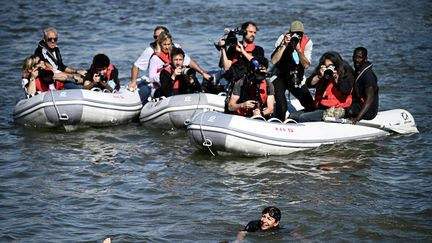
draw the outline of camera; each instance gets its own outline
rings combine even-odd
[[[294,32],[291,36],[290,42],[293,48],[294,50],[295,48],[299,42],[300,36],[299,34],[295,33]]]
[[[96,74],[100,77],[100,82],[102,83],[106,83],[108,80],[107,76],[106,76],[101,73]]]
[[[323,79],[329,80],[333,77],[335,69],[335,66],[333,65],[329,65],[324,72],[323,77],[325,78]]]
[[[44,68],[40,67],[38,67],[38,75],[41,80],[45,83],[47,84],[51,84],[54,83],[53,77],[54,75],[53,71],[49,70],[45,70]]]
[[[220,50],[221,47],[230,46],[236,46],[238,42],[237,35],[245,35],[246,33],[246,31],[245,30],[240,28],[232,29],[231,30],[227,28],[224,31],[224,32],[226,36],[224,39],[225,41],[225,46],[218,46],[216,43],[215,46],[218,49],[216,50]]]
[[[195,70],[191,68],[186,67],[182,69],[181,74],[187,78],[194,77],[196,76],[196,72]]]

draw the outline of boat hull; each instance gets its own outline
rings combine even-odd
[[[188,135],[191,143],[200,149],[206,150],[210,149],[213,152],[225,152],[246,155],[283,155],[302,150],[316,148],[322,145],[349,141],[370,139],[391,134],[390,129],[377,126],[367,125],[356,125],[331,122],[286,123],[276,122],[271,122],[215,112],[204,112],[195,116],[191,121],[187,128]],[[376,119],[391,124],[399,124],[401,120],[407,121],[407,117],[400,114],[409,114],[408,120],[411,125],[415,124],[411,114],[403,110],[392,110],[379,113]],[[413,131],[417,131],[416,127]]]
[[[101,126],[108,126],[122,124],[130,121],[138,116],[142,106],[140,98],[137,92],[130,92],[125,89],[121,89],[118,93],[105,93],[79,89],[68,90],[50,91],[35,96],[29,99],[22,100],[17,103],[14,109],[13,114],[14,121],[18,124],[31,127],[50,128],[67,126],[72,127]]]
[[[185,129],[186,127],[185,122],[191,119],[196,114],[203,111],[215,111],[224,112],[224,106],[225,96],[205,93],[193,93],[195,94],[176,95],[154,101],[150,101],[144,105],[140,114],[140,122],[147,126],[155,128],[163,128],[168,129],[172,128]]]

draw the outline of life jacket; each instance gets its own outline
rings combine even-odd
[[[107,76],[107,80],[111,80],[111,75],[114,69],[115,68],[113,64],[110,63],[107,69],[106,76]],[[90,68],[92,73],[97,73],[96,69],[95,69],[92,64],[91,68]]]
[[[328,108],[333,106],[337,108],[346,108],[350,106],[352,102],[352,94],[346,95],[339,91],[334,84],[333,80],[329,81],[328,82],[327,86],[325,86],[326,84],[324,83],[318,86],[317,86],[316,90],[315,99],[315,106],[317,109],[320,105]]]
[[[260,107],[267,104],[267,96],[268,92],[267,87],[267,82],[264,78],[259,85],[260,99],[257,104],[259,108]],[[250,100],[255,100],[256,98],[256,86],[255,88],[253,82],[247,82],[246,86],[247,98],[243,101]],[[243,116],[248,116],[247,117],[252,115],[252,109],[242,108],[240,108],[236,110],[236,114]],[[243,93],[243,88],[242,91]]]
[[[245,49],[246,52],[251,53],[252,53],[255,48],[256,47],[254,43],[250,43],[249,45],[248,43]],[[236,62],[241,58],[244,56],[241,53],[237,52],[236,53],[233,58],[232,60],[232,64]]]
[[[164,69],[171,73],[171,57],[171,53],[166,54],[162,52],[154,52],[153,56],[154,55],[158,56],[164,63],[163,67],[160,68],[156,71],[159,73]]]
[[[35,80],[36,88],[37,91],[41,92],[45,92],[49,90],[49,86],[38,76]],[[55,89],[58,90],[63,90],[64,88],[64,83],[57,80],[54,81]],[[52,69],[47,67],[46,66],[45,70],[50,71],[52,71]]]
[[[302,52],[304,52],[306,46],[309,40],[308,36],[304,34],[300,42],[300,47]]]
[[[173,91],[178,91],[176,92],[174,93],[178,93],[178,92],[180,86],[180,82],[177,78],[173,83]]]

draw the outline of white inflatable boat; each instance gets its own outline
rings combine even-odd
[[[13,114],[14,121],[19,124],[31,127],[49,128],[58,127],[63,127],[67,130],[72,130],[79,127],[98,126],[108,126],[120,124],[128,122],[135,118],[138,118],[142,105],[138,92],[131,92],[122,88],[119,92],[113,93],[106,93],[80,89],[76,89],[53,91],[49,91],[35,96],[29,99],[22,100],[17,103],[14,109]]]
[[[147,126],[157,128],[164,128],[168,129],[173,128],[186,128],[185,121],[191,119],[196,114],[202,111],[215,111],[224,112],[224,104],[225,96],[206,93],[194,93],[192,94],[176,95],[147,102],[142,109],[140,115],[140,122]]]
[[[368,121],[361,121],[356,125],[348,124],[345,119],[322,122],[294,123],[282,123],[276,119],[267,121],[215,112],[203,112],[196,115],[189,123],[187,129],[188,135],[192,144],[201,149],[210,151],[213,153],[222,152],[226,152],[245,155],[283,155],[302,150],[314,148],[324,144],[330,144],[347,141],[369,139],[396,133],[403,134],[418,133],[413,116],[408,111],[400,109],[379,112],[375,119]]]

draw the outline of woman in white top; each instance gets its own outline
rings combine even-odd
[[[153,85],[152,90],[152,96],[156,89],[160,87],[160,72],[165,68],[170,68],[171,59],[172,39],[171,35],[163,31],[158,37],[156,41],[156,47],[154,53],[150,59],[149,70],[149,76],[150,82]]]

